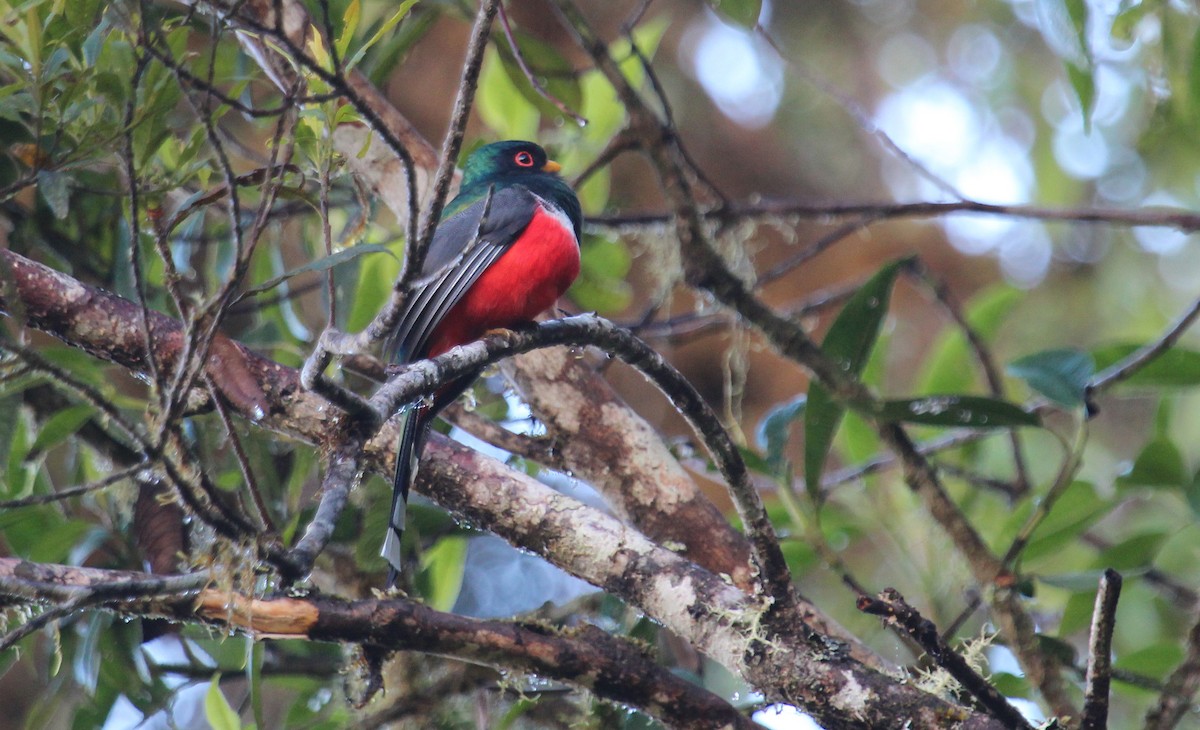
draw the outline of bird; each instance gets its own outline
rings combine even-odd
[[[385,345],[385,355],[398,365],[437,356],[456,346],[474,341],[490,331],[522,326],[555,304],[579,274],[582,210],[578,197],[559,173],[561,168],[539,144],[513,139],[484,145],[467,156],[459,192],[445,207],[420,272],[410,290],[402,314]],[[478,370],[445,385],[431,398],[405,410],[395,464],[391,513],[380,555],[389,563],[387,586],[394,586],[402,568],[400,542],[405,524],[407,497],[432,420],[447,405],[455,400],[478,375]]]

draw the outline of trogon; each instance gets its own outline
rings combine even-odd
[[[560,168],[539,145],[524,141],[504,141],[483,146],[467,157],[459,194],[446,205],[419,276],[407,299],[406,308],[388,342],[386,351],[395,362],[405,363],[442,354],[453,347],[476,340],[490,330],[519,326],[552,306],[579,274],[582,209],[574,192],[558,174]],[[391,516],[381,553],[390,565],[388,584],[392,586],[401,567],[401,537],[405,522],[407,497],[430,423],[439,411],[462,393],[478,375],[478,371],[443,386],[429,402],[423,401],[405,413],[395,467]]]

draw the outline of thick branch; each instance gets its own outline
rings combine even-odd
[[[32,564],[9,558],[0,558],[0,594],[22,599],[48,585],[76,596],[96,595],[95,601],[126,615],[161,616],[182,621],[200,621],[222,627],[229,625],[256,637],[293,638],[369,644],[392,650],[408,650],[442,654],[508,669],[516,668],[583,687],[606,699],[637,707],[666,723],[697,728],[754,728],[755,724],[722,699],[677,676],[624,641],[590,625],[571,631],[500,621],[484,621],[441,612],[404,598],[348,602],[323,596],[258,598],[212,589],[191,593],[204,576],[157,577],[144,574]],[[176,583],[183,585],[182,596],[115,604],[113,598],[148,599]],[[109,586],[147,587],[145,594],[132,591],[114,593]]]

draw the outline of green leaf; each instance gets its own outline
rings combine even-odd
[[[1158,553],[1169,536],[1167,532],[1159,531],[1152,531],[1136,535],[1112,546],[1102,551],[1095,561],[1096,565],[1120,571],[1126,571],[1151,565]]]
[[[936,426],[984,428],[1006,428],[1020,426],[1041,426],[1038,415],[1026,411],[1016,404],[993,398],[965,395],[932,395],[916,398],[879,401],[869,410],[869,414],[882,421],[912,423]]]
[[[894,282],[905,260],[899,260],[885,265],[848,300],[828,331],[822,345],[822,349],[849,377],[857,377],[866,365],[885,318]],[[833,438],[845,412],[842,405],[834,402],[827,389],[817,381],[810,383],[805,414],[805,441],[804,450],[806,487],[812,495],[819,494],[820,479]]]
[[[64,522],[58,516],[46,519],[42,529],[37,532],[26,554],[29,559],[36,562],[62,562],[68,560],[78,543],[97,529],[94,525],[82,520],[72,520]],[[10,536],[6,530],[5,537]]]
[[[1180,347],[1173,347],[1161,353],[1146,365],[1122,382],[1123,385],[1134,385],[1150,387],[1190,387],[1200,385],[1200,352]],[[1102,371],[1119,362],[1145,346],[1128,342],[1106,346],[1091,351],[1098,370]]]
[[[1027,679],[1005,672],[995,672],[989,678],[990,683],[1006,697],[1019,697],[1026,698],[1030,696],[1031,688]]]
[[[1125,43],[1132,43],[1134,39],[1134,31],[1145,15],[1154,8],[1156,4],[1149,2],[1136,2],[1131,4],[1122,2],[1126,7],[1113,18],[1110,30],[1111,37]]]
[[[761,12],[762,0],[710,0],[711,7],[723,17],[748,30],[754,29],[757,24]]]
[[[570,297],[583,309],[606,313],[616,313],[625,309],[632,300],[632,286],[624,279],[632,267],[632,258],[625,244],[620,241],[587,236],[581,251],[581,273],[570,290]]]
[[[1037,576],[1037,580],[1045,584],[1068,590],[1074,593],[1080,593],[1097,590],[1100,579],[1105,572],[1101,569],[1087,571]]]
[[[391,32],[402,19],[406,17],[418,0],[404,0],[396,11],[356,52],[346,63],[346,70],[353,68],[359,63],[365,52],[376,44],[386,35]]]
[[[75,405],[58,412],[45,421],[39,431],[30,451],[36,453],[48,450],[79,430],[93,414],[93,408],[88,405]]]
[[[422,555],[422,578],[426,585],[426,594],[429,605],[437,610],[448,611],[452,609],[461,590],[469,541],[466,537],[459,536],[443,537]]]
[[[1118,669],[1157,679],[1164,679],[1184,658],[1184,647],[1177,641],[1165,641],[1150,645],[1134,651],[1119,654],[1115,660],[1113,666]]]
[[[804,394],[770,409],[758,425],[756,437],[759,444],[766,452],[765,458],[772,474],[783,477],[786,466],[784,450],[790,437],[792,423],[804,414],[807,398]]]
[[[1183,488],[1191,482],[1182,452],[1172,441],[1164,437],[1156,437],[1148,442],[1138,455],[1131,469],[1119,478],[1122,484],[1156,487]]]
[[[1065,666],[1071,666],[1075,664],[1078,652],[1073,645],[1060,639],[1043,634],[1036,634],[1039,650],[1048,657],[1056,660]]]
[[[633,292],[631,285],[622,279],[596,276],[583,272],[571,286],[568,295],[581,309],[606,314],[613,314],[621,312],[632,302]]]
[[[519,139],[531,139],[537,136],[540,114],[537,107],[522,94],[511,78],[498,52],[490,47],[486,53],[480,76],[476,100],[480,117],[500,138]]]
[[[348,49],[361,18],[361,0],[352,0],[347,6],[342,18],[343,26],[342,31],[335,44],[339,60],[345,61]]]
[[[303,273],[319,271],[324,271],[361,256],[374,253],[386,253],[391,256],[396,257],[389,247],[379,244],[359,244],[336,253],[313,261],[285,273],[253,288],[247,290],[242,296],[248,296],[264,292],[291,278]]]
[[[211,726],[212,730],[241,730],[242,726],[239,716],[230,705],[220,688],[220,674],[216,673],[213,677],[205,697],[205,717]]]
[[[1010,374],[1026,381],[1030,387],[1050,399],[1068,407],[1077,407],[1083,405],[1085,388],[1095,371],[1095,364],[1090,354],[1074,349],[1055,349],[1035,353],[1010,363],[1007,370]]]
[[[1195,516],[1200,518],[1200,471],[1197,471],[1189,482],[1183,485],[1184,495]]]
[[[1085,130],[1090,133],[1092,116],[1096,93],[1095,78],[1090,68],[1082,69],[1068,62],[1066,68],[1068,79],[1081,105]]]
[[[1057,502],[1054,508],[1033,533],[1029,543],[1022,553],[1022,559],[1027,563],[1043,556],[1053,555],[1075,540],[1080,534],[1113,508],[1117,502],[1104,499],[1097,495],[1093,485],[1084,481],[1075,481],[1067,488]],[[1023,523],[1025,517],[1020,517],[1016,522]]]
[[[652,59],[667,29],[671,24],[672,16],[665,13],[640,23],[632,32],[633,43],[646,59]],[[628,40],[622,39],[611,44],[610,51],[612,57],[619,60],[618,65],[622,73],[634,88],[641,88],[646,79],[646,73],[641,61],[633,52]]]
[[[621,240],[593,237],[587,237],[581,251],[581,270],[588,273],[608,277],[623,278],[628,274],[632,266],[632,257],[627,246]]]
[[[70,191],[69,178],[65,173],[46,170],[40,170],[37,174],[37,184],[38,190],[55,216],[60,219],[65,219],[70,211]]]

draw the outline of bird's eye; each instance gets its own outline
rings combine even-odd
[[[521,151],[516,154],[513,159],[516,164],[521,167],[532,167],[534,164],[534,159],[532,154],[526,151]]]

